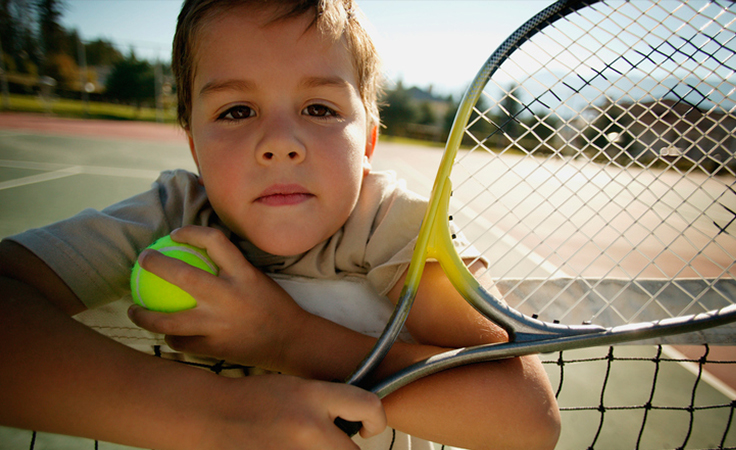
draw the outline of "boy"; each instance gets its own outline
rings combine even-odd
[[[165,335],[169,346],[185,353],[214,357],[313,380],[345,379],[376,341],[372,337],[309,312],[261,271],[333,281],[350,275],[369,280],[371,287],[395,302],[424,207],[388,175],[371,173],[370,162],[377,137],[376,95],[379,72],[372,46],[357,21],[351,1],[235,2],[192,0],[184,3],[175,40],[173,64],[179,87],[180,115],[200,177],[180,172],[164,173],[152,191],[98,213],[88,212],[65,222],[13,238],[40,256],[43,263],[13,242],[4,243],[3,264],[8,272],[33,287],[9,281],[20,297],[39,291],[69,315],[118,297],[136,254],[158,236],[172,232],[173,239],[204,248],[221,269],[218,277],[208,276],[152,251],[143,252],[139,259],[143,267],[181,286],[197,298],[197,308],[167,315],[132,306],[129,317],[142,328]],[[11,424],[74,432],[121,442],[132,425],[146,429],[136,445],[170,448],[223,447],[225,439],[254,448],[346,448],[353,444],[327,423],[337,416],[364,421],[364,438],[380,433],[383,424],[369,395],[362,397],[345,385],[340,392],[321,384],[276,376],[248,377],[238,387],[239,396],[254,396],[247,408],[237,409],[220,385],[235,384],[170,367],[165,361],[154,363],[95,337],[41,306],[12,320],[20,329],[8,332],[29,334],[27,321],[48,317],[45,327],[57,327],[47,350],[38,335],[28,337],[47,362],[60,360],[58,348],[76,350],[69,356],[87,370],[90,355],[130,377],[117,394],[106,380],[126,378],[107,372],[94,376],[67,368],[57,387],[75,384],[86,414],[96,414],[94,423],[80,423],[80,416],[38,418],[39,413],[4,391],[16,410],[2,418]],[[429,443],[408,435],[469,448],[553,448],[560,427],[554,398],[538,359],[526,358],[461,368],[420,380],[383,400],[390,427],[405,433],[390,433],[393,448],[428,448]],[[503,331],[477,314],[456,294],[437,265],[429,262],[407,327],[414,342],[398,342],[374,375],[377,379],[444,349],[504,340]],[[295,431],[293,422],[265,424],[294,413],[272,399],[296,391],[295,409],[315,411],[315,390],[326,403],[321,417]],[[11,386],[70,409],[69,396],[54,394],[43,374],[19,382],[4,374]],[[59,238],[75,262],[94,260],[98,290],[90,289],[91,278],[82,279],[48,249]],[[202,384],[204,395],[182,396],[184,383]],[[116,396],[124,393],[135,393],[120,410],[110,411]],[[363,448],[381,448],[385,434],[359,442]],[[11,313],[30,307],[11,298],[4,307]],[[10,356],[14,364],[28,364],[26,355],[17,351]],[[277,392],[249,391],[269,382]],[[223,441],[195,444],[190,435]],[[232,428],[222,426],[222,414],[238,424]],[[102,391],[108,400],[94,404],[93,394]],[[6,258],[17,255],[28,264],[10,264]],[[172,385],[159,382],[162,372],[171,374]],[[142,423],[135,415],[142,414],[154,424]],[[343,299],[323,299],[339,307]],[[213,404],[199,411],[208,396]],[[159,402],[143,400],[154,394]],[[155,417],[165,417],[165,428]]]

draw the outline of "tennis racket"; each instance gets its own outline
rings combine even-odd
[[[508,331],[509,342],[449,351],[414,365],[369,388],[382,398],[414,380],[457,366],[531,354],[643,340],[667,341],[665,337],[684,333],[680,342],[734,342],[736,304],[736,5],[731,1],[585,1],[561,0],[544,9],[512,34],[488,59],[471,84],[458,107],[399,302],[377,345],[346,382],[361,386],[390,349],[409,314],[427,259],[437,259],[456,289],[476,310]],[[470,255],[485,257],[489,273],[502,295],[500,299],[469,272]]]

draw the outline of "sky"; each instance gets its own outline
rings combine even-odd
[[[546,0],[356,0],[367,19],[366,25],[381,55],[389,83],[403,82],[405,86],[433,87],[433,92],[442,95],[454,94],[458,98],[485,60],[505,38],[532,16],[553,1]],[[151,59],[170,60],[170,49],[181,0],[66,0],[67,8],[61,21],[67,29],[77,29],[84,41],[102,38],[112,41],[125,53],[133,46],[137,56]]]

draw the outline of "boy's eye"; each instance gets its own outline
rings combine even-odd
[[[218,119],[235,120],[239,120],[248,118],[254,116],[255,112],[251,107],[243,105],[238,105],[230,108],[218,116]]]
[[[320,117],[328,117],[337,115],[335,111],[327,106],[318,104],[313,104],[315,105],[310,105],[306,107],[303,111],[303,113],[309,116]]]

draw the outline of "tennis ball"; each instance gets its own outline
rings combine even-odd
[[[184,290],[141,268],[136,260],[131,276],[131,289],[134,302],[150,310],[165,312],[174,312],[189,309],[196,306],[196,300]],[[212,274],[217,275],[219,269],[208,256],[205,250],[186,244],[174,242],[170,236],[165,236],[147,248],[157,250],[167,256],[183,261],[193,266]]]

